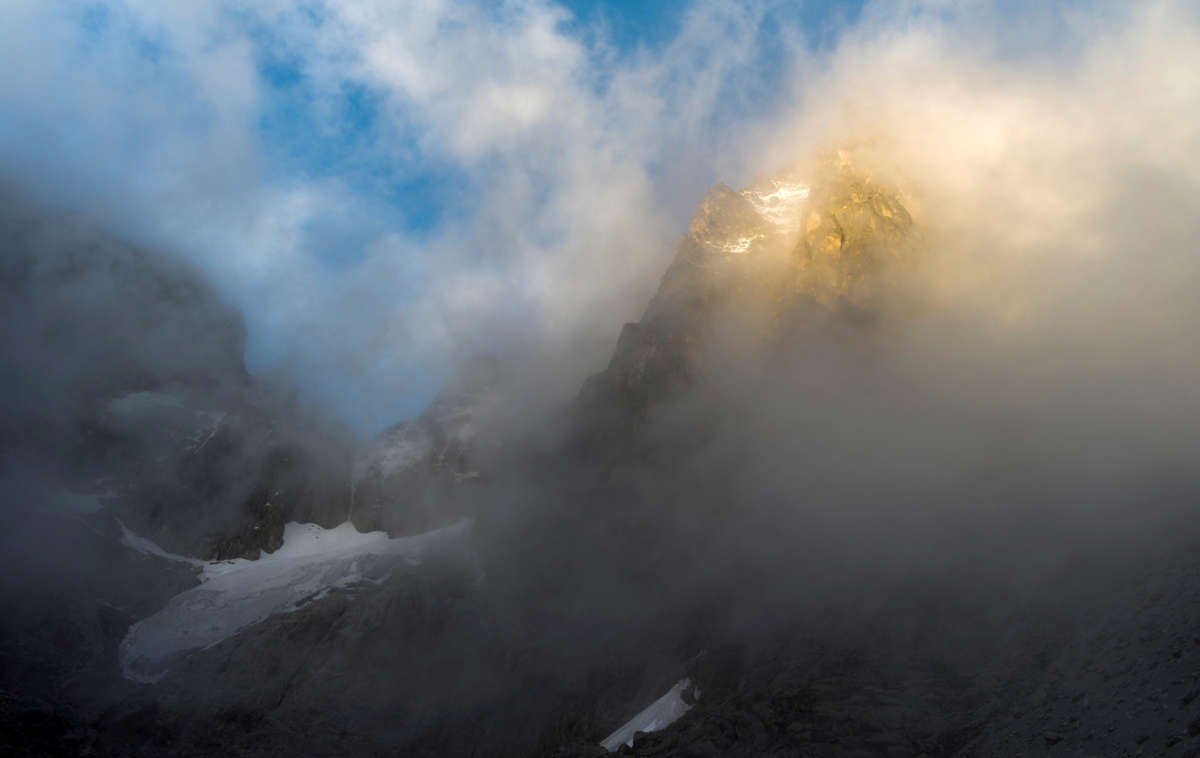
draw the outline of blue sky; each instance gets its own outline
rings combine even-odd
[[[346,259],[354,261],[365,243],[384,230],[398,225],[408,233],[418,234],[454,221],[455,195],[469,189],[469,178],[453,163],[426,154],[405,130],[385,118],[380,105],[384,95],[371,86],[356,82],[343,82],[331,107],[313,107],[319,96],[304,69],[304,58],[290,54],[270,26],[248,17],[246,23],[257,48],[258,72],[265,87],[265,101],[260,120],[261,135],[272,169],[280,176],[337,177],[349,183],[356,194],[372,206],[358,221],[356,238],[346,241],[335,233],[330,220],[313,223],[314,240],[321,257],[333,266]],[[656,54],[676,36],[692,3],[681,0],[654,2],[571,0],[560,4],[569,14],[558,26],[564,34],[591,41],[600,36],[618,58]],[[786,70],[787,50],[772,46],[771,32],[784,16],[803,30],[812,45],[831,44],[838,30],[855,19],[861,7],[860,0],[825,0],[777,5],[763,15],[759,40],[761,54],[749,73],[757,79],[753,84],[770,93]],[[321,14],[304,8],[298,14],[318,22]],[[371,149],[381,140],[387,141],[387,150]],[[764,111],[770,107],[769,96],[759,104]],[[747,113],[726,114],[735,119]]]
[[[652,48],[659,47],[667,41],[678,31],[682,15],[689,5],[682,0],[666,0],[657,3],[592,0],[570,0],[562,4],[573,14],[576,33],[586,33],[597,25],[603,27],[619,49],[628,50],[640,45]]]
[[[784,152],[762,148],[788,134],[842,46],[905,33],[922,18],[931,30],[965,16],[934,0],[864,10],[858,0],[773,0],[661,2],[423,0],[404,4],[380,0],[197,0],[180,4],[143,0],[9,0],[0,11],[0,45],[7,63],[0,78],[0,173],[45,202],[90,213],[125,238],[169,249],[198,263],[245,316],[250,335],[247,363],[258,372],[277,366],[364,436],[422,408],[457,362],[473,351],[494,350],[561,374],[564,398],[605,361],[622,322],[638,317],[696,203],[715,181],[744,182],[781,162]],[[1006,43],[1012,50],[1065,38],[1060,17],[1031,5],[1023,13],[1038,19]],[[972,34],[1026,4],[979,2]]]

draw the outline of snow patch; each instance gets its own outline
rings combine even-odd
[[[731,254],[743,254],[747,252],[755,241],[764,237],[761,233],[742,237],[731,243],[725,243],[722,247],[723,252]]]
[[[461,539],[471,526],[466,521],[419,535],[392,539],[383,532],[360,533],[348,521],[332,529],[292,522],[285,525],[284,543],[278,550],[253,561],[240,559],[207,563],[167,553],[152,542],[133,534],[122,525],[122,543],[140,552],[203,566],[200,585],[173,597],[163,609],[131,626],[119,648],[119,660],[125,678],[146,683],[158,681],[178,657],[196,650],[208,648],[277,613],[293,611],[332,590],[367,581],[380,581],[397,560],[419,565],[427,554]]]
[[[811,191],[807,185],[770,179],[763,191],[743,190],[742,194],[755,208],[759,215],[772,224],[788,233],[793,233],[801,228],[803,221],[803,207]]]
[[[615,752],[623,745],[632,746],[635,734],[639,732],[653,732],[664,729],[686,713],[692,706],[684,700],[684,693],[691,688],[693,699],[699,696],[699,690],[693,687],[690,679],[686,678],[676,683],[669,691],[611,734],[599,744],[610,752]]]

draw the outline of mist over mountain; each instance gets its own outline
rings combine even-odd
[[[103,203],[89,194],[105,161],[74,169],[69,150],[44,167],[77,171],[81,184],[66,193],[4,150],[0,224],[0,518],[0,747],[10,755],[831,756],[1195,755],[1200,749],[1200,356],[1194,348],[1200,263],[1200,9],[1181,1],[1130,9],[1096,2],[1049,13],[1019,4],[866,6],[828,47],[781,33],[766,110],[738,109],[779,8],[694,6],[671,42],[611,51],[600,27],[581,39],[560,6],[537,2],[493,9],[449,3],[395,10],[362,2],[296,15],[282,6],[227,17],[199,5],[189,20],[134,4],[87,21],[85,38],[105,51],[111,28],[157,29],[164,45],[137,53],[185,78],[226,72],[247,91],[212,95],[217,131],[173,134],[162,155],[212,157],[218,177],[181,161],[177,214],[159,220],[162,197],[121,181]],[[342,76],[377,87],[379,110],[423,123],[416,146],[461,171],[460,213],[439,227],[383,233],[358,256],[312,257],[316,237],[349,247],[358,185],[310,192],[329,207],[320,220],[246,178],[238,114],[252,111],[251,83],[324,89]],[[256,79],[236,43],[247,17],[275,32],[271,77]],[[4,97],[35,121],[42,103],[4,77]],[[136,85],[153,113],[173,97],[149,75]],[[992,22],[1011,13],[1028,23],[1015,40]],[[488,71],[459,61],[461,49],[492,54]],[[135,149],[129,158],[149,184],[156,165]],[[53,27],[35,6],[8,13]],[[371,159],[400,160],[375,143]]]

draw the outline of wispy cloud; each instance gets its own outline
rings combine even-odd
[[[288,3],[201,2],[179,5],[117,0],[86,5],[12,2],[2,11],[9,75],[0,80],[4,174],[44,199],[84,210],[136,240],[167,246],[199,261],[248,316],[256,362],[286,360],[327,388],[346,381],[343,396],[327,397],[362,425],[378,425],[421,402],[454,350],[495,347],[498,338],[528,349],[547,340],[575,346],[576,373],[599,360],[618,321],[634,316],[649,287],[647,273],[662,266],[683,214],[713,178],[720,131],[711,124],[759,32],[760,10],[698,6],[686,17],[681,34],[658,56],[616,55],[601,36],[573,37],[567,11],[547,2],[316,3],[298,8]],[[350,95],[369,100],[367,112],[344,114]],[[350,138],[339,152],[320,147],[339,136]],[[309,126],[289,134],[289,113]]]
[[[651,48],[616,50],[600,28],[584,29],[561,6],[544,0],[308,3],[221,1],[165,4],[148,0],[107,0],[90,4],[12,0],[0,8],[0,174],[44,200],[84,210],[132,239],[169,247],[199,262],[248,317],[255,365],[281,361],[360,429],[374,429],[418,408],[459,353],[488,349],[516,355],[556,379],[550,392],[566,396],[604,360],[621,322],[639,316],[692,206],[717,179],[738,183],[871,126],[891,140],[903,169],[941,191],[1029,216],[1024,228],[1042,242],[1055,215],[1094,212],[1097,191],[1119,192],[1113,173],[1097,184],[1086,155],[1122,153],[1126,160],[1104,164],[1111,172],[1192,164],[1194,78],[1188,79],[1196,15],[1187,3],[1155,2],[1133,15],[1114,3],[1078,2],[1047,11],[1038,4],[930,2],[868,6],[852,27],[817,28],[799,6],[785,3],[693,3],[672,39]],[[991,171],[1005,190],[1020,180],[1029,188],[1019,197],[997,197],[974,179]],[[1076,192],[1038,191],[1039,171],[1057,170]],[[1013,12],[1027,20],[1018,29],[994,21]]]

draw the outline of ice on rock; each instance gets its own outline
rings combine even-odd
[[[749,253],[762,243],[773,244],[776,239],[791,240],[801,230],[809,189],[808,185],[775,179],[763,179],[748,188],[736,193],[722,186],[712,191],[705,202],[705,211],[699,223],[694,222],[691,233],[698,241],[726,254],[737,255]]]
[[[615,752],[623,745],[631,746],[636,732],[653,732],[666,728],[690,710],[691,706],[684,698],[684,694],[691,688],[693,696],[698,696],[698,691],[693,687],[690,679],[685,678],[676,683],[670,690],[601,742],[601,746],[610,752]]]
[[[760,189],[747,189],[741,193],[747,198],[761,217],[788,234],[799,230],[803,222],[803,206],[809,195],[809,186],[770,178]]]
[[[741,237],[733,242],[727,243],[721,248],[725,253],[734,254],[741,254],[746,253],[754,242],[764,236],[760,234]]]

